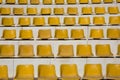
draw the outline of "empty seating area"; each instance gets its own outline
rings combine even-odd
[[[17,23],[15,23],[15,19],[12,17],[2,17],[1,22],[1,26],[6,27],[12,27],[17,26],[15,27],[19,26],[21,27],[38,26],[36,27],[45,26],[77,26],[75,25],[80,26],[91,26],[89,25],[93,26],[97,25],[95,26],[100,26],[104,25],[102,26],[109,25],[120,25],[120,16],[109,16],[109,20],[107,22],[106,19],[104,16],[94,16],[93,18],[87,17],[82,17],[82,16],[78,18],[74,17],[63,17],[63,19],[62,19],[59,17],[47,17],[49,18],[41,17],[32,17],[34,18],[26,17],[18,17],[18,20],[16,17]],[[48,22],[47,20],[48,18]]]
[[[56,70],[56,68],[54,64],[42,64],[38,65],[37,74],[38,72],[37,79],[40,80],[80,80],[85,79],[90,80],[88,79],[93,80],[95,79],[96,80],[106,79],[105,80],[107,79],[118,80],[120,79],[119,75],[120,77],[120,64],[116,64],[108,63],[108,65],[107,63],[105,67],[106,69],[106,74],[103,75],[103,70],[102,72],[103,66],[100,64],[86,64],[84,65],[84,69],[81,71],[80,71],[77,69],[81,66],[77,66],[77,64],[62,64],[59,66],[59,70]],[[35,77],[34,76],[35,73],[34,72],[35,69],[33,64],[21,64],[17,65],[14,69],[15,69],[15,77],[14,75],[13,79],[18,80],[20,79],[25,80],[34,80]],[[9,72],[8,67],[7,65],[0,65],[0,72],[1,70],[0,75],[1,73],[0,78],[1,79],[8,80],[9,77],[8,72]],[[84,74],[83,76],[77,72],[82,72],[83,70]],[[55,73],[58,71],[59,71],[60,76],[59,78],[57,74]]]
[[[120,80],[120,0],[0,0],[0,80]]]
[[[113,5],[106,7],[99,6],[91,7],[93,6],[81,7],[76,7],[78,6],[63,8],[65,7],[58,7],[50,8],[52,7],[48,8],[50,7],[44,7],[40,8],[36,7],[24,7],[26,8],[20,7],[12,7],[14,8],[6,7],[0,7],[0,15],[18,15],[16,16],[25,15],[75,15],[73,16],[77,15],[81,15],[79,14],[84,15],[97,15],[112,14],[118,14],[120,13],[119,6],[114,6]],[[67,10],[67,11],[64,10],[68,9]]]
[[[58,5],[69,4],[91,4],[89,3],[94,4],[98,4],[105,3],[103,4],[114,3],[119,3],[120,1],[118,0],[77,0],[79,1],[75,0],[54,0],[54,3],[53,0],[40,0],[42,1],[36,0],[29,0],[31,1],[27,0],[5,0],[5,2],[3,3],[8,4],[18,4],[22,5],[22,4],[26,5],[29,4],[34,5],[38,5],[42,3],[42,4],[46,5],[50,5],[54,4]],[[4,0],[0,0],[1,5],[2,4]],[[66,2],[65,3],[65,1],[66,1]]]
[[[25,45],[21,44],[17,46],[19,48],[15,48],[15,45],[13,44],[9,45],[5,44],[0,44],[0,57],[34,57],[32,58],[37,57],[64,57],[62,58],[66,57],[70,58],[68,57],[102,57],[100,58],[104,57],[102,58],[107,57],[119,57],[120,55],[120,44],[114,47],[117,47],[116,52],[118,52],[113,55],[112,49],[110,44],[97,44],[94,46],[90,44],[77,44],[77,45],[73,47],[73,45],[71,44],[65,44],[67,45],[62,44],[57,46],[57,48],[52,46],[51,44],[43,44],[33,45],[27,44]],[[57,49],[57,51],[53,51],[53,49]],[[95,49],[94,49],[95,51],[93,51],[93,47],[95,47]],[[14,52],[17,50],[18,53]],[[58,53],[57,54],[57,55],[54,54]],[[36,49],[36,54],[35,52]],[[76,54],[75,52],[76,50]]]
[[[83,39],[120,39],[120,28],[108,28],[107,30],[96,28],[91,28],[89,31],[88,36],[86,36],[86,30],[82,28],[78,29],[74,29],[76,28],[72,29],[53,29],[55,30],[49,29],[40,29],[36,31],[37,30],[27,29],[23,29],[15,31],[17,30],[15,29],[6,29],[2,30],[1,40],[2,39],[9,40],[20,39],[22,40],[39,39],[37,40],[42,39],[40,40],[47,39],[45,40],[50,39],[51,39],[55,40],[53,39],[57,40],[56,39],[60,40],[63,39],[61,40],[68,39],[68,40],[75,39],[80,39],[78,40]],[[33,33],[37,34],[37,36],[33,36],[35,35]]]

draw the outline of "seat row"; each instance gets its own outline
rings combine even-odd
[[[91,7],[82,7],[81,10],[81,14],[90,15],[95,13],[96,14],[106,14],[107,13],[105,9],[105,7],[96,7],[95,6],[94,11],[93,13],[93,8]],[[67,8],[67,12],[66,14],[64,8],[55,8],[53,9],[53,13],[56,15],[65,15],[63,14],[75,15],[79,14],[78,8],[76,7],[69,7]],[[38,9],[35,7],[28,7],[26,10],[27,15],[35,15],[39,14]],[[10,9],[12,8],[5,7],[1,7],[0,10],[0,14],[3,15],[10,15],[12,10]],[[110,6],[112,7],[108,7],[108,13],[111,14],[119,14],[120,12],[119,13],[119,8],[116,6]],[[20,8],[13,8],[13,14],[16,15],[21,15],[25,14],[24,8],[18,7]],[[40,14],[43,15],[51,15],[52,13],[52,8],[41,8]]]
[[[55,29],[54,36],[55,37],[53,37],[51,29],[42,29],[38,30],[38,39],[44,39],[42,40],[47,39],[82,39],[86,38],[85,34],[84,29],[71,29],[70,35],[68,34],[68,30],[66,29]],[[19,38],[18,38],[16,38],[16,31],[15,29],[11,30],[7,29],[4,29],[2,35],[2,37],[0,38],[5,39],[11,40],[14,39],[18,39],[20,38],[21,39],[25,40],[23,39],[29,39],[27,40],[32,39],[34,38],[33,33],[34,32],[30,29],[26,29],[22,30],[19,31]],[[120,29],[118,28],[108,28],[107,30],[107,34],[106,34],[108,39],[120,39]],[[90,31],[89,38],[94,39],[103,39],[104,37],[104,33],[103,29],[91,29]]]
[[[120,64],[110,64],[110,63],[106,65],[106,75],[104,76],[103,73],[102,69],[102,65],[100,64],[85,64],[84,67],[84,74],[82,78],[79,73],[78,68],[76,64],[61,64],[60,67],[60,77],[58,78],[56,74],[57,69],[56,71],[55,66],[54,64],[40,64],[38,67],[38,80],[81,80],[83,78],[83,79],[92,80],[99,80],[104,79],[105,76],[105,78],[105,79],[120,80]],[[19,64],[21,65],[17,65],[16,70],[16,76],[15,74],[14,80],[34,80],[34,66],[31,64]],[[8,69],[7,65],[0,65],[0,70],[3,70],[0,73],[0,78],[4,80],[8,80]]]
[[[66,4],[74,4],[78,3],[77,0],[43,0],[42,1],[38,0],[30,0],[30,5],[31,4],[33,5],[37,4],[35,5],[40,4],[41,1],[44,5],[49,5],[53,4],[54,1],[55,3],[56,4],[65,4],[65,1],[68,3]],[[91,2],[89,1],[91,1],[92,4],[99,4],[103,2],[106,3],[113,3],[114,1],[114,0],[103,0],[104,1],[100,0],[92,0],[88,1],[90,0],[79,0],[79,3],[82,4],[87,4]],[[29,0],[18,0],[18,4],[28,4],[28,2]],[[16,4],[16,0],[6,0],[6,2],[4,3],[9,4]],[[120,1],[120,0],[115,0],[116,1],[115,2],[119,3]],[[2,0],[0,0],[0,3],[2,3]]]
[[[48,21],[48,25],[53,26],[59,26],[63,24],[64,25],[68,26],[72,26],[77,25],[77,23],[75,22],[78,22],[78,25],[80,25],[87,26],[92,24],[91,21],[90,17],[79,17],[78,20],[79,21],[75,21],[78,19],[74,17],[64,17],[63,22],[64,23],[60,23],[62,22],[60,19],[60,17],[48,17]],[[14,24],[14,18],[12,17],[3,17],[1,21],[2,24],[0,25],[7,26],[12,26],[16,25],[23,26],[30,26],[31,24],[31,18],[29,17],[19,17],[17,21],[18,21],[18,24]],[[120,25],[120,16],[109,16],[109,20],[107,24],[106,22],[106,18],[103,16],[94,16],[93,19],[93,24],[96,25],[108,25],[106,24],[115,25]],[[33,22],[32,22],[34,26],[43,26],[47,25],[46,21],[45,23],[46,19],[43,17],[34,17],[33,20]]]
[[[58,53],[57,56],[60,57],[73,57],[74,55],[74,49],[73,45],[69,44],[65,45],[59,45],[58,48],[58,52],[54,52],[53,54],[52,48],[54,47],[49,44],[39,44],[41,45],[37,45],[36,48],[37,56],[42,57],[53,57],[54,55],[54,53]],[[79,57],[95,57],[95,55],[93,55],[92,46],[89,44],[78,44],[76,47],[76,56]],[[113,52],[112,54],[110,44],[96,44],[95,48],[95,52],[97,57],[113,57]],[[36,55],[34,55],[34,51],[35,45],[33,48],[33,45],[19,45],[18,48],[18,56],[21,57],[32,57]],[[5,44],[7,45],[3,44],[3,46],[1,43],[0,48],[0,56],[3,57],[11,57],[15,55],[15,46],[13,45],[9,45]],[[116,56],[120,56],[120,45],[119,43]]]

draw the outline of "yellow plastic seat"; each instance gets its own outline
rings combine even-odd
[[[102,25],[106,24],[105,21],[105,17],[101,16],[95,16],[97,17],[93,17],[93,24],[96,25]]]
[[[14,0],[6,0],[6,3],[9,4],[15,4],[16,1]]]
[[[106,76],[109,80],[110,79],[116,80],[116,79],[120,80],[120,64],[107,64],[106,71]]]
[[[50,15],[51,13],[51,8],[41,8],[41,14],[44,15]]]
[[[77,52],[76,53],[78,57],[89,57],[93,56],[92,52],[92,48],[90,44],[82,44],[84,45],[81,44],[79,45],[77,45],[77,50],[76,48]]]
[[[3,29],[3,34],[2,38],[7,39],[12,39],[16,38],[16,30],[15,29],[11,30],[5,29],[4,31]]]
[[[58,56],[61,57],[73,57],[74,55],[74,51],[73,53],[74,49],[73,51],[73,45],[59,45],[58,52]]]
[[[13,14],[16,15],[23,15],[24,13],[24,8],[13,8]]]
[[[99,39],[104,38],[103,29],[91,29],[90,34],[90,38],[97,39]]]
[[[47,39],[52,38],[51,31],[50,29],[41,29],[43,30],[39,30],[38,34],[38,38],[43,39]]]
[[[103,0],[104,3],[112,3],[114,1],[112,0]]]
[[[38,26],[44,26],[45,24],[45,18],[43,17],[34,17],[33,20],[33,25]]]
[[[71,32],[71,38],[78,39],[80,39],[85,38],[84,34],[84,30],[82,29],[72,29]]]
[[[120,3],[120,0],[116,0],[117,3]]]
[[[113,39],[117,39],[120,38],[120,29],[116,28],[112,29],[114,28],[111,28],[107,29],[107,38]]]
[[[79,0],[79,3],[82,4],[88,4],[89,2],[89,0]]]
[[[40,1],[38,0],[30,0],[30,3],[34,5],[36,5],[40,3]]]
[[[28,0],[18,0],[18,4],[27,4],[28,2]]]
[[[78,73],[77,66],[76,64],[61,64],[60,69],[60,74],[62,78],[62,80],[80,80],[80,77]]]
[[[33,45],[19,45],[19,51],[18,56],[23,57],[33,57],[34,56],[34,52]]]
[[[108,7],[108,13],[111,14],[118,14],[119,12],[119,8],[115,6],[116,7]]]
[[[66,29],[56,29],[55,32],[55,38],[61,39],[65,39],[68,38],[68,30]]]
[[[76,24],[76,20],[75,17],[64,17],[64,24],[67,26],[72,26]]]
[[[58,17],[48,17],[48,24],[51,26],[56,26],[60,25],[60,18]]]
[[[93,79],[94,80],[94,79],[102,79],[103,78],[103,74],[102,74],[102,67],[101,64],[85,64],[85,66],[84,66],[84,79],[91,79],[92,80]],[[91,78],[93,78],[91,79]]]
[[[43,57],[52,57],[53,56],[52,49],[51,45],[38,45],[37,48],[37,55]]]
[[[29,30],[20,30],[19,37],[22,39],[32,39],[33,37],[33,33],[31,29]]]
[[[87,14],[92,14],[92,7],[82,7],[82,14],[89,15]]]
[[[2,20],[2,25],[5,26],[13,26],[14,24],[14,18],[12,17],[3,17]]]
[[[78,13],[78,8],[76,7],[68,7],[67,10],[67,14],[72,15],[77,15]]]
[[[8,69],[7,65],[0,65],[0,80],[8,80]]]
[[[53,64],[42,64],[38,66],[38,80],[57,80],[56,72],[55,67]],[[47,74],[47,75],[46,76],[46,74]]]
[[[64,0],[55,0],[55,3],[58,4],[64,4]]]
[[[11,13],[11,8],[7,7],[1,7],[1,15],[10,15]]]
[[[3,44],[1,45],[0,46],[0,56],[3,57],[10,57],[14,56],[15,50],[14,45],[7,45]]]
[[[43,0],[43,4],[48,5],[52,4],[52,0]]]
[[[14,24],[14,19],[11,17],[3,17],[2,20],[2,25],[5,26],[13,26]]]
[[[54,14],[57,15],[63,15],[64,13],[64,8],[54,8]]]
[[[101,79],[89,78],[89,79],[86,80],[101,80]]]
[[[98,14],[105,14],[106,13],[105,8],[106,7],[95,7],[95,13]]]
[[[110,16],[109,19],[109,24],[114,25],[119,25],[120,23],[120,17],[118,16]]]
[[[120,45],[119,43],[117,50],[117,56],[120,56]]]
[[[0,5],[2,2],[2,0],[0,0]]]
[[[67,3],[70,4],[76,4],[76,0],[67,0]]]
[[[37,8],[27,8],[27,14],[30,15],[36,15],[37,13]]]
[[[90,25],[90,17],[79,17],[78,24],[83,25]]]
[[[96,56],[101,57],[109,57],[113,56],[113,55],[110,48],[110,44],[97,44],[95,48],[96,48]]]
[[[91,0],[91,3],[96,4],[102,3],[101,2],[101,0]]]
[[[31,64],[19,64],[21,65],[17,65],[16,70],[16,75],[14,80],[34,80],[34,66]]]
[[[18,23],[20,26],[29,26],[31,23],[30,18],[26,17],[20,17]]]

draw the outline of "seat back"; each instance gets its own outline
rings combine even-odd
[[[7,65],[0,65],[0,80],[7,80],[8,78],[8,69]]]
[[[90,78],[102,78],[102,68],[101,64],[86,64],[84,68],[84,77],[89,79]]]
[[[21,79],[23,78],[24,80],[25,78],[28,79],[33,79],[34,77],[34,66],[31,64],[27,64],[25,65],[18,65],[16,71],[16,77],[14,78],[18,79],[16,78]]]
[[[60,73],[61,77],[78,77],[78,73],[76,64],[61,64],[60,69]]]
[[[106,77],[115,78],[119,78],[120,80],[120,64],[107,64],[106,71]]]

